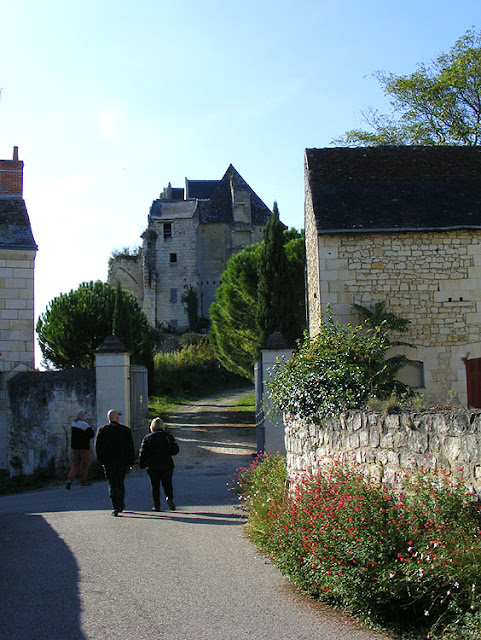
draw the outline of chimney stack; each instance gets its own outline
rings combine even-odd
[[[0,160],[0,197],[10,196],[23,196],[23,171],[24,163],[18,159],[18,148],[16,145],[13,149],[13,160]]]

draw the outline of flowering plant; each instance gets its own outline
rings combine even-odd
[[[248,475],[246,502],[248,513],[248,530],[252,538],[298,586],[311,595],[343,607],[379,624],[430,632],[430,637],[472,638],[477,636],[461,634],[464,627],[468,629],[481,620],[481,599],[478,585],[481,574],[481,534],[478,510],[461,483],[442,471],[425,471],[422,475],[404,474],[402,496],[382,484],[367,480],[361,469],[334,461],[317,472],[304,474],[288,494],[285,489],[285,470],[278,458],[266,457],[256,463]]]

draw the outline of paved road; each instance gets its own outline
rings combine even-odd
[[[174,478],[178,511],[151,512],[150,486],[146,472],[138,470],[129,475],[126,484],[127,511],[118,518],[111,517],[106,483],[100,482],[82,490],[76,484],[70,492],[61,487],[0,498],[0,638],[11,640],[98,640],[120,639],[153,640],[268,640],[385,640],[386,636],[361,629],[354,621],[297,595],[289,584],[243,535],[243,518],[226,486],[236,467],[250,463],[255,444],[255,430],[245,423],[241,414],[225,413],[226,400],[204,403],[200,409],[188,408],[172,418],[172,427],[181,447]],[[219,420],[226,424],[229,415],[232,425],[219,427]]]

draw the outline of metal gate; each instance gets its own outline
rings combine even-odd
[[[474,358],[472,359],[465,359],[467,387],[467,403],[469,408],[481,408],[481,358]]]
[[[130,424],[135,445],[137,452],[143,438],[148,432],[148,377],[146,367],[138,365],[130,366]]]

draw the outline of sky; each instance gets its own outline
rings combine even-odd
[[[470,28],[481,29],[481,0],[405,0],[401,3],[388,0],[244,0],[236,3],[211,0],[0,0],[0,159],[11,159],[14,145],[19,147],[19,158],[24,161],[24,196],[38,250],[35,273],[35,317],[44,312],[53,297],[77,288],[81,282],[106,279],[111,251],[140,245],[150,206],[168,184],[182,187],[186,176],[190,179],[221,179],[231,162],[269,208],[277,200],[281,220],[290,227],[303,228],[305,148],[333,146],[333,139],[362,124],[362,113],[372,106],[385,113],[390,106],[372,74],[379,70],[405,75],[449,48]]]

